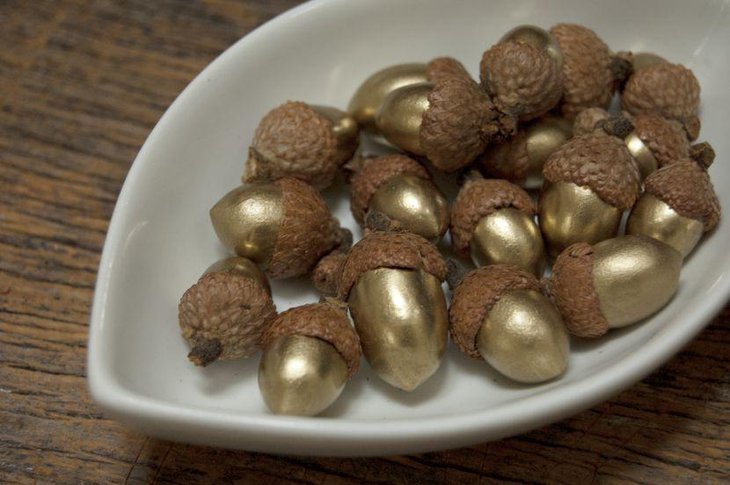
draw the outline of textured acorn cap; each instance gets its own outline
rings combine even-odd
[[[591,133],[595,130],[598,123],[602,121],[606,120],[610,117],[610,113],[605,109],[598,107],[592,107],[584,109],[578,113],[573,122],[573,132],[574,136],[586,135]]]
[[[594,260],[593,253],[593,246],[584,242],[579,242],[568,247],[558,256],[553,266],[551,277],[546,281],[546,289],[563,316],[566,326],[571,334],[579,337],[594,338],[604,335],[609,330],[609,323],[601,312],[599,298],[594,286],[593,273]]]
[[[508,139],[486,150],[477,158],[476,163],[487,174],[493,177],[508,180],[516,183],[520,183],[526,180],[530,166],[530,160],[527,148],[527,130],[520,130]]]
[[[526,43],[507,41],[494,45],[484,53],[480,65],[480,75],[482,86],[500,111],[514,115],[521,121],[527,121],[545,114],[557,104],[563,94],[563,84],[560,70],[556,62],[543,50]]]
[[[491,102],[474,81],[458,77],[447,77],[434,85],[428,96],[429,107],[423,114],[419,136],[420,144],[427,158],[440,170],[449,172],[457,170],[471,163],[484,149],[489,141],[498,135],[500,131],[498,115]]]
[[[480,179],[467,181],[461,189],[452,207],[451,228],[452,243],[456,252],[465,257],[469,255],[470,242],[478,222],[483,218],[500,209],[510,207],[520,210],[530,216],[534,216],[536,212],[536,207],[530,196],[521,188],[507,181],[498,179]]]
[[[450,333],[459,350],[466,355],[475,359],[482,359],[476,344],[477,336],[484,320],[488,316],[489,312],[502,296],[516,290],[528,290],[541,291],[541,285],[534,275],[510,265],[497,264],[479,268],[466,275],[455,289],[449,311],[450,323]]]
[[[457,77],[466,80],[472,80],[471,76],[461,62],[452,57],[440,57],[432,60],[427,64],[426,75],[430,82],[436,83],[445,79]]]
[[[436,277],[441,281],[445,280],[448,270],[445,261],[435,246],[424,238],[410,233],[378,232],[371,232],[353,246],[343,266],[338,289],[339,298],[346,301],[352,288],[362,273],[380,268],[388,268],[422,270]]]
[[[674,161],[689,157],[690,144],[686,133],[681,124],[676,121],[667,119],[654,115],[637,115],[633,120],[635,133],[649,149],[652,153],[657,162],[658,169]]]
[[[318,262],[313,271],[311,277],[313,283],[316,289],[325,296],[333,296],[337,294],[338,283],[344,263],[347,258],[347,253],[336,251],[324,257]]]
[[[633,206],[640,193],[640,173],[623,140],[600,132],[595,132],[591,134],[575,137],[550,155],[545,163],[543,171],[544,178],[551,183],[562,182],[571,182],[579,186],[587,187],[597,194],[603,201],[620,209],[627,209]]]
[[[681,161],[677,161],[658,170],[645,179],[644,183],[645,191],[667,204],[682,216],[700,221],[704,226],[704,231],[711,231],[720,220],[721,210],[719,202],[709,175],[706,170],[692,160],[686,159]]]
[[[243,181],[249,183],[269,181],[289,176],[303,180],[319,188],[330,186],[341,164],[351,157],[356,147],[354,144],[345,146],[339,143],[334,131],[332,122],[305,103],[289,101],[267,113],[258,125],[250,148]]]
[[[279,314],[267,327],[261,337],[261,348],[266,349],[276,338],[292,335],[297,335],[316,338],[320,339],[332,345],[344,359],[348,369],[348,378],[352,377],[356,372],[359,366],[361,355],[361,349],[359,337],[353,328],[346,313],[346,306],[328,302],[295,307]]]
[[[393,177],[403,174],[409,174],[429,181],[432,177],[423,166],[408,156],[396,154],[362,160],[362,166],[351,179],[351,210],[355,219],[359,224],[363,224],[366,213],[373,195],[380,187]]]
[[[258,341],[267,322],[276,315],[275,306],[267,290],[253,278],[232,273],[214,272],[204,275],[184,293],[179,302],[178,310],[180,327],[184,337],[193,349],[188,357],[196,364],[204,366],[218,359],[234,359],[251,356],[258,351]]]
[[[560,109],[564,116],[571,119],[584,109],[592,107],[608,108],[613,94],[614,86],[614,76],[612,70],[612,59],[610,49],[592,30],[578,24],[557,24],[550,29],[550,33],[554,36],[559,44],[563,57],[563,65],[562,69],[564,89]]]

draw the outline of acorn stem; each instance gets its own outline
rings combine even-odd
[[[691,145],[690,150],[690,158],[697,162],[702,168],[708,169],[714,161],[716,155],[712,146],[707,142],[702,142]]]
[[[217,338],[213,340],[206,340],[195,345],[189,353],[188,358],[196,365],[204,367],[218,359],[223,351],[223,347],[221,343]]]
[[[625,139],[634,129],[634,125],[628,118],[620,114],[609,116],[607,119],[599,121],[596,125],[596,127],[601,129],[610,135]]]
[[[371,209],[368,212],[365,218],[364,224],[366,228],[372,231],[390,232],[399,230],[400,224],[389,217],[385,214],[377,210]]]

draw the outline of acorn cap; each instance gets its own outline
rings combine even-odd
[[[557,24],[550,29],[551,34],[555,37],[560,46],[563,57],[563,65],[562,69],[564,89],[560,109],[564,116],[571,119],[584,109],[592,107],[608,108],[613,95],[614,85],[614,76],[612,70],[612,59],[610,49],[592,30],[578,24]]]
[[[276,315],[275,306],[267,290],[253,278],[232,273],[215,272],[204,275],[181,296],[178,308],[179,322],[184,338],[190,343],[192,350],[188,357],[196,364],[204,366],[218,359],[234,359],[251,356],[258,351],[258,341],[267,322]]]
[[[510,207],[520,210],[530,216],[534,216],[536,212],[536,207],[530,196],[521,188],[507,181],[498,179],[479,179],[467,181],[461,189],[452,207],[451,222],[451,229],[452,243],[456,252],[467,258],[469,254],[470,242],[476,227],[481,219],[500,209]]]
[[[708,173],[695,160],[685,159],[666,166],[658,170],[645,179],[644,183],[645,191],[668,205],[682,216],[700,221],[704,226],[704,231],[711,231],[719,222],[721,211],[719,201]]]
[[[489,99],[473,80],[459,77],[450,77],[437,82],[428,95],[429,106],[422,116],[422,122],[419,134],[420,145],[426,156],[438,170],[451,172],[468,165],[483,151],[489,141],[499,134],[500,130],[497,113]]]
[[[445,280],[448,271],[445,261],[435,246],[422,237],[409,233],[381,232],[371,232],[361,239],[351,250],[343,266],[338,291],[339,298],[345,301],[349,298],[350,291],[357,281],[360,275],[368,271],[383,268],[422,270],[436,277],[441,281]]]
[[[520,183],[526,180],[530,166],[530,161],[527,144],[527,138],[528,134],[526,130],[522,129],[506,140],[492,147],[485,151],[477,158],[476,162],[483,170],[487,174],[493,177],[508,180],[516,183]]]
[[[335,251],[319,260],[312,273],[311,278],[316,289],[325,296],[333,296],[337,294],[338,283],[344,262],[347,258],[347,252]]]
[[[331,214],[320,194],[309,184],[293,178],[283,178],[273,183],[280,187],[282,195],[282,218],[271,260],[266,272],[271,278],[287,278],[302,275],[311,271],[321,257],[340,244],[341,234],[338,221]]]
[[[674,120],[667,119],[654,115],[637,115],[633,120],[635,133],[649,149],[652,153],[657,162],[658,169],[674,161],[689,157],[690,144],[688,140],[687,135],[681,124]]]
[[[361,355],[361,349],[359,337],[353,328],[346,313],[346,306],[328,302],[295,307],[279,314],[267,327],[261,337],[261,348],[266,349],[276,338],[292,335],[306,336],[320,339],[332,345],[344,359],[348,370],[348,379],[352,377],[358,369]]]
[[[481,359],[476,343],[478,333],[491,308],[497,303],[502,296],[513,291],[523,289],[528,290],[541,291],[541,284],[534,275],[513,266],[501,264],[482,267],[472,271],[464,277],[454,291],[451,305],[449,310],[450,324],[450,332],[452,339],[462,353],[475,359]]]
[[[591,134],[575,137],[550,155],[545,163],[543,171],[544,178],[551,183],[564,181],[589,188],[604,201],[620,209],[628,209],[633,206],[640,193],[640,175],[638,169],[623,140],[600,132],[595,132]]]
[[[546,287],[547,291],[558,308],[570,333],[579,337],[590,338],[598,337],[606,333],[609,328],[609,323],[602,313],[599,298],[594,286],[593,271],[593,246],[584,242],[578,242],[565,249],[557,258],[553,266],[551,277],[547,280]]]
[[[401,174],[410,174],[426,180],[431,180],[431,176],[423,166],[411,158],[401,154],[394,154],[368,159],[362,161],[362,167],[351,178],[351,210],[356,221],[362,225],[372,197],[377,190],[390,179]]]
[[[452,57],[440,57],[431,60],[427,65],[426,75],[430,82],[436,83],[446,79],[455,77],[467,80],[472,80],[471,76],[461,62]]]
[[[586,135],[591,133],[595,130],[598,123],[602,121],[606,120],[610,117],[610,113],[605,109],[598,107],[592,107],[584,109],[578,113],[573,122],[573,132],[574,136]]]
[[[545,114],[557,104],[563,94],[563,86],[562,77],[558,65],[545,51],[527,43],[507,41],[493,46],[484,53],[480,65],[480,75],[482,86],[500,111],[516,116],[521,121],[527,121]]]

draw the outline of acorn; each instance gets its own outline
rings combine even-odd
[[[276,310],[270,294],[269,284],[265,276],[251,260],[239,257],[232,257],[221,260],[209,267],[196,283],[185,292],[181,298],[178,307],[179,323],[183,336],[192,348],[187,357],[197,366],[205,366],[217,360],[228,360],[251,356],[259,350],[258,341],[267,322],[276,316]]]
[[[546,161],[543,172],[545,183],[539,199],[538,219],[551,256],[556,255],[571,244],[580,241],[594,243],[613,237],[617,233],[623,212],[633,206],[640,193],[640,173],[623,140],[599,131],[591,134],[575,137],[553,153]]]
[[[560,376],[567,369],[569,350],[569,337],[560,314],[551,301],[542,294],[540,282],[531,274],[509,265],[494,265],[477,269],[467,274],[454,290],[451,306],[449,312],[451,325],[450,332],[453,340],[461,352],[474,359],[482,358],[502,374],[516,381],[524,383],[540,383]]]
[[[284,178],[267,184],[241,186],[231,191],[218,201],[210,210],[210,217],[217,236],[224,245],[238,255],[253,260],[272,278],[287,278],[307,274],[322,257],[340,244],[342,236],[338,221],[331,214],[320,194],[308,184],[293,178]]]
[[[263,353],[260,363],[258,375],[259,388],[266,405],[276,414],[304,416],[314,416],[324,411],[339,397],[346,383],[357,372],[361,355],[360,341],[348,318],[345,306],[329,301],[321,303],[299,306],[283,312],[268,325],[261,338]]]
[[[678,288],[682,257],[677,250],[658,240],[640,235],[627,235],[606,240],[594,245],[580,242],[569,247],[559,255],[553,267],[552,277],[547,281],[547,288],[563,317],[568,330],[577,337],[594,338],[604,335],[609,329],[628,326],[654,314],[668,303]]]
[[[539,276],[544,272],[546,261],[544,243],[539,229],[534,220],[536,210],[535,205],[529,195],[521,188],[504,180],[492,179],[468,180],[460,190],[452,209],[451,233],[453,246],[456,253],[463,257],[470,256],[477,266],[497,264],[509,264]]]
[[[403,230],[414,233],[435,242],[446,232],[449,222],[449,212],[448,201],[436,186],[427,170],[416,161],[404,155],[396,154],[361,160],[359,169],[352,178],[351,209],[355,220],[361,225],[366,224],[370,229],[391,230]],[[373,227],[373,222],[381,223],[387,227]]]
[[[445,350],[448,337],[448,318],[445,298],[441,285],[447,274],[446,264],[436,247],[420,236],[408,233],[384,232],[371,232],[353,246],[343,266],[339,281],[338,295],[341,300],[347,301],[366,358],[378,376],[392,386],[407,391],[412,391],[429,378],[439,367]]]
[[[337,293],[337,288],[342,267],[353,242],[353,234],[347,229],[341,229],[342,239],[338,247],[330,253],[320,259],[312,271],[311,276],[312,283],[321,294],[326,297],[334,297]]]
[[[705,167],[690,159],[685,159],[666,166],[653,173],[644,182],[645,192],[634,207],[627,222],[627,234],[642,234],[659,240],[673,247],[685,257],[695,248],[703,233],[713,230],[719,221],[721,212],[719,201]]]
[[[353,156],[359,141],[359,131],[356,120],[349,115],[335,108],[308,104],[296,101],[289,101],[275,108],[266,114],[260,122],[255,132],[249,151],[249,155],[243,178],[243,183],[257,183],[273,181],[283,177],[293,177],[304,181],[320,189],[331,185],[341,165]]]

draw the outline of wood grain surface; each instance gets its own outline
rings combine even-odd
[[[263,22],[299,2],[286,0],[98,0],[0,0],[0,483],[344,483],[367,482],[398,483],[581,483],[604,482],[667,483],[729,483],[730,473],[730,308],[726,309],[697,339],[655,374],[614,399],[570,419],[521,436],[452,451],[371,459],[344,459],[284,457],[191,446],[147,438],[106,418],[92,403],[87,390],[85,365],[89,312],[101,249],[114,204],[131,162],[157,120],[186,84],[226,47]]]

